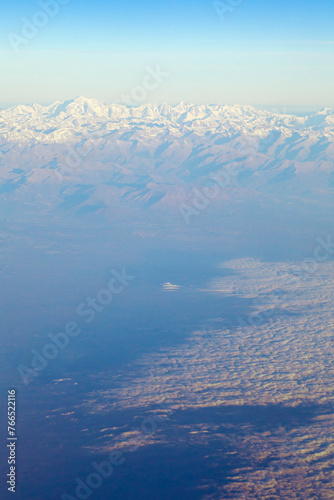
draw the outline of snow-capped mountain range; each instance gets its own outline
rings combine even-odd
[[[107,105],[97,100],[80,97],[75,99],[44,106],[37,104],[30,106],[22,105],[0,111],[0,157],[1,175],[0,194],[7,199],[28,199],[32,195],[49,204],[71,208],[78,207],[93,211],[105,206],[119,204],[138,204],[142,206],[176,206],[187,201],[194,188],[200,189],[227,170],[229,179],[224,189],[220,190],[217,199],[232,196],[231,192],[303,195],[310,193],[331,193],[334,183],[334,110],[329,108],[303,117],[258,110],[252,106],[196,105],[181,103],[173,106],[149,104],[133,107],[119,104]]]

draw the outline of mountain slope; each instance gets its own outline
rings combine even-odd
[[[304,117],[278,114],[258,110],[250,106],[194,105],[181,103],[175,106],[150,104],[134,107],[119,105],[107,105],[96,100],[79,97],[72,100],[48,105],[19,106],[0,111],[0,156],[1,178],[0,192],[7,200],[38,199],[52,205],[67,208],[79,207],[84,210],[95,210],[110,205],[178,207],[182,203],[186,203],[194,188],[212,187],[220,179],[218,199],[228,196],[262,194],[304,196],[310,193],[331,195],[334,184],[334,110],[328,108]]]

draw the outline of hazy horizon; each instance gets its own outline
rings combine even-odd
[[[142,105],[161,105],[165,104],[175,106],[181,103],[198,106],[204,105],[241,106],[250,106],[260,110],[264,110],[279,114],[291,114],[302,115],[311,113],[334,107],[334,106],[323,106],[301,105],[257,104],[249,103],[241,104],[237,102],[210,102],[206,103],[202,102],[196,103],[185,100],[173,102],[164,101],[158,102],[152,101],[140,103],[134,103],[129,106],[138,107]],[[65,102],[72,101],[78,98],[84,98],[90,100],[95,99],[107,105],[129,105],[125,102],[109,101],[96,98],[98,97],[76,96],[71,96],[63,100],[59,99],[47,102],[35,101],[26,102],[4,103],[0,103],[0,110],[3,110],[22,105],[29,106],[33,106],[34,104],[38,104],[42,106],[49,106],[57,102]]]
[[[13,4],[4,4],[0,27],[3,35],[0,39],[0,54],[6,70],[0,83],[1,99],[3,103],[64,100],[72,95],[92,96],[110,102],[142,83],[147,66],[158,66],[169,75],[144,97],[142,101],[175,102],[186,100],[196,103],[223,102],[246,104],[329,106],[334,105],[331,81],[334,77],[332,20],[334,16],[334,4],[326,0],[319,3],[297,0],[293,2],[286,0],[274,4],[259,0],[251,1],[243,0],[209,1],[205,0],[163,1],[158,3],[125,1],[120,4],[98,0],[93,4],[88,0],[41,0],[37,3],[21,0]]]

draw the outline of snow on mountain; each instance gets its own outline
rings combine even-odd
[[[30,106],[22,105],[0,111],[0,156],[1,176],[0,193],[6,197],[17,196],[24,191],[28,196],[29,190],[41,193],[46,190],[56,205],[81,206],[105,206],[111,203],[140,203],[146,206],[157,205],[174,205],[186,200],[194,187],[203,185],[229,167],[233,167],[236,176],[227,188],[269,193],[284,192],[301,195],[310,191],[331,192],[334,182],[334,110],[327,108],[303,117],[258,110],[252,106],[196,105],[182,103],[172,106],[168,104],[147,104],[135,107],[118,104],[108,105],[97,100],[79,97],[74,99],[45,106],[37,104]]]

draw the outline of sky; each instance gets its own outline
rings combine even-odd
[[[289,0],[272,1],[256,0],[177,0],[149,1],[125,0],[121,2],[96,0],[18,0],[2,4],[0,24],[0,57],[2,69],[0,105],[5,106],[22,103],[48,103],[70,99],[80,95],[109,102],[124,102],[136,105],[146,102],[180,102],[267,105],[280,107],[287,106],[334,106],[333,92],[334,70],[334,37],[333,33],[334,5],[333,0]]]

